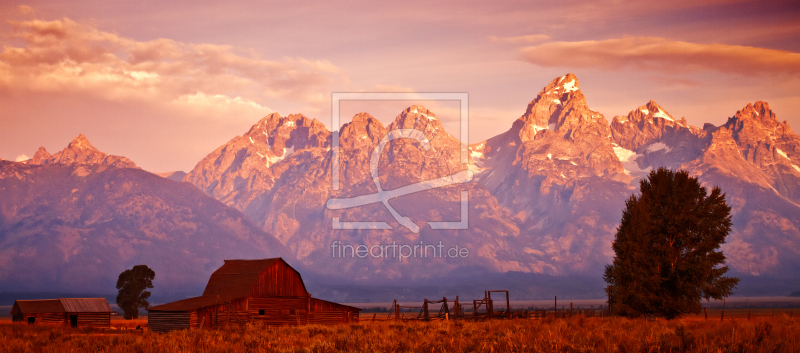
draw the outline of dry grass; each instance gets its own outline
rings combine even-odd
[[[127,320],[120,316],[112,316],[110,324],[112,328],[117,329],[134,329],[138,326],[143,327],[147,326],[147,316],[141,316],[137,319]]]
[[[81,351],[106,352],[244,352],[257,351],[280,352],[417,352],[681,352],[800,352],[800,320],[782,314],[775,317],[761,317],[749,319],[699,321],[695,320],[651,321],[616,318],[593,318],[575,317],[567,319],[521,320],[501,320],[482,322],[411,322],[405,323],[383,322],[333,326],[318,326],[263,328],[252,327],[244,330],[184,331],[167,334],[157,334],[149,332],[112,330],[100,332],[89,329],[48,328],[18,324],[0,326],[0,351],[18,352]]]

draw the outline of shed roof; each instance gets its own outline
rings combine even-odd
[[[212,274],[202,296],[218,296],[223,300],[245,297],[250,295],[259,278],[259,274],[274,265],[279,261],[286,262],[281,258],[270,258],[272,259],[252,260],[226,260],[222,266]]]
[[[50,313],[54,312],[61,313],[65,312],[63,305],[59,299],[48,299],[44,300],[15,300],[15,306],[17,306],[22,313],[27,314],[46,313]]]
[[[322,302],[327,303],[334,306],[344,307],[360,311],[364,310],[364,309],[356,307],[350,305],[342,304],[334,302],[316,298],[311,298],[311,300],[319,301]]]
[[[35,300],[17,300],[15,304],[23,314],[48,313],[68,313],[91,312],[112,312],[110,306],[105,298],[61,298],[57,299]]]
[[[215,297],[200,296],[181,300],[165,304],[151,307],[147,310],[151,311],[187,311],[194,310],[214,305],[221,302]]]
[[[66,312],[72,313],[101,312],[112,312],[111,307],[105,298],[59,298]]]

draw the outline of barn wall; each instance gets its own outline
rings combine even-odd
[[[15,301],[15,304],[13,305],[11,313],[12,317],[12,322],[17,322],[22,321],[24,320],[24,316],[20,309],[18,305]]]
[[[229,305],[221,304],[205,307],[191,311],[191,329],[199,329],[202,322],[202,328],[207,328],[230,326],[237,326],[244,327],[250,320],[247,309],[248,302],[246,298],[242,298],[232,301]]]
[[[274,296],[291,297],[300,297],[307,296],[304,285],[299,273],[282,261],[277,261],[275,265],[271,266],[266,270],[260,273],[257,281],[251,293],[251,297],[270,297]]]
[[[249,310],[251,314],[253,313],[257,314],[259,310],[263,309],[266,310],[300,310],[307,311],[308,309],[309,299],[306,297],[284,298],[250,298],[249,303]]]
[[[110,313],[77,313],[77,324],[79,328],[86,327],[93,327],[110,328]],[[74,314],[66,313],[66,318]]]
[[[340,324],[344,324],[349,323],[358,322],[356,313],[355,320],[352,312],[346,311],[317,311],[315,312],[309,312],[309,324],[320,324],[325,325]]]
[[[253,324],[271,326],[317,324],[336,324],[358,322],[358,311],[350,307],[306,297],[284,298],[250,298],[248,312]],[[259,315],[261,309],[265,311],[263,315]]]
[[[174,330],[187,329],[191,329],[191,315],[189,311],[178,312],[156,311],[150,311],[148,314],[148,326],[151,331],[156,332],[169,332]]]
[[[36,325],[55,326],[61,326],[68,325],[67,317],[65,313],[41,313],[37,314]]]
[[[326,301],[314,298],[310,298],[310,306],[312,313],[319,313],[319,319],[330,323],[339,323],[337,322],[332,322],[338,319],[336,318],[342,317],[340,322],[347,323],[355,323],[359,322],[359,312],[356,308],[336,303]],[[323,314],[326,313],[335,313],[337,312],[346,313],[339,316],[336,314]]]
[[[218,309],[216,323],[217,327],[234,326],[244,327],[250,320],[247,310],[242,310],[239,308],[231,308],[234,310],[228,310],[228,308],[224,306],[220,306]]]

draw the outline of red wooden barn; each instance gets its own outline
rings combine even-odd
[[[16,300],[12,309],[11,313],[13,322],[26,322],[30,324],[79,327],[110,327],[110,317],[112,310],[105,298],[61,298],[59,299],[35,300]]]
[[[242,326],[246,324],[275,326],[275,325],[332,324],[358,322],[359,313],[361,309],[310,297],[306,289],[300,274],[281,258],[258,260],[225,260],[224,264],[212,274],[202,296],[182,300],[149,308],[148,325],[153,332],[164,332],[179,329],[213,328],[228,325]]]

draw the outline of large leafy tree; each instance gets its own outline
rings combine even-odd
[[[725,203],[725,196],[717,186],[708,194],[707,189],[685,171],[674,171],[664,168],[651,172],[648,177],[640,182],[640,195],[632,195],[626,202],[626,206],[612,246],[615,253],[613,264],[606,266],[604,278],[608,285],[606,289],[613,312],[627,316],[656,315],[673,318],[690,313],[701,313],[701,299],[721,299],[731,294],[739,279],[723,276],[729,270],[724,264],[725,256],[719,249],[731,229],[730,207]]]
[[[120,274],[116,286],[119,292],[116,298],[116,302],[123,311],[125,319],[134,319],[138,318],[139,308],[149,308],[149,303],[147,300],[152,294],[145,289],[153,288],[153,280],[155,276],[155,272],[146,265],[137,265],[130,269],[126,270]]]

